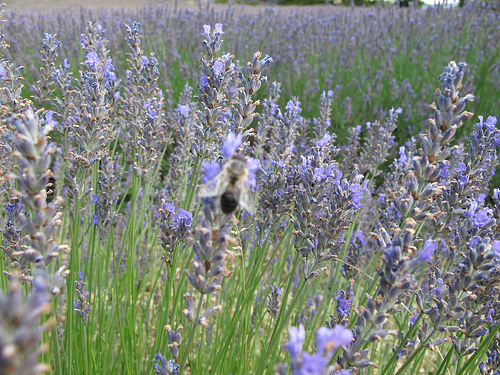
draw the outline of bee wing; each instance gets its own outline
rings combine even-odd
[[[216,177],[201,186],[199,193],[199,197],[210,197],[219,196],[223,194],[228,185],[228,179],[224,170],[222,170]]]
[[[241,193],[239,198],[239,202],[240,206],[248,212],[253,213],[255,209],[255,195],[251,190],[250,186],[248,185],[248,181],[241,181],[242,186],[238,187],[240,188],[239,190]]]

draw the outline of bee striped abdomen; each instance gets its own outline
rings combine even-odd
[[[221,195],[220,200],[221,209],[224,214],[230,214],[235,211],[238,206],[239,202],[237,198],[232,191],[228,190],[227,190]]]

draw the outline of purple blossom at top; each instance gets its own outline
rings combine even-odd
[[[45,125],[48,125],[52,127],[53,128],[57,123],[57,122],[53,120],[54,111],[50,110],[45,114]]]
[[[181,227],[181,226],[186,227],[190,227],[192,223],[192,213],[181,208],[179,211],[179,213],[175,213],[173,217],[172,221],[176,226]]]
[[[425,241],[422,251],[419,253],[418,258],[419,261],[430,261],[432,260],[432,256],[434,252],[437,248],[438,246],[433,240],[429,239]]]
[[[242,138],[241,134],[239,134],[229,133],[221,149],[221,151],[223,155],[226,159],[230,158],[235,152],[242,142]]]
[[[478,116],[480,122],[474,125],[479,129],[482,129],[483,126],[486,125],[486,128],[489,129],[493,130],[496,128],[497,118],[494,116],[488,116],[488,117],[485,124],[484,121],[484,117],[481,115]]]
[[[110,57],[108,57],[105,63],[104,72],[104,78],[112,81],[116,81],[116,75],[114,71],[115,69],[113,65],[112,64],[112,58]]]
[[[332,138],[330,134],[328,133],[326,133],[321,140],[317,141],[316,144],[319,147],[325,147]]]
[[[220,171],[220,166],[217,162],[211,161],[210,162],[206,161],[203,164],[204,175],[201,179],[201,183],[205,183],[211,180],[217,176]]]
[[[285,107],[286,111],[291,113],[293,114],[297,114],[301,112],[300,104],[298,101],[296,106],[293,100],[289,100],[286,106]]]
[[[189,105],[185,105],[179,104],[177,108],[177,112],[181,115],[185,117],[187,117],[189,114],[190,109]]]
[[[92,69],[96,69],[97,63],[98,65],[99,59],[97,53],[94,51],[87,53],[85,63],[89,64],[90,65]]]
[[[302,358],[302,364],[300,368],[293,371],[292,375],[312,375],[321,374],[327,364],[327,359],[317,354],[312,355],[307,353],[303,353]]]
[[[298,357],[302,350],[302,344],[305,339],[305,330],[303,325],[300,325],[298,328],[293,326],[289,328],[289,341],[284,345],[284,349],[290,353],[290,357],[294,360],[298,359]]]
[[[353,338],[353,332],[350,330],[339,324],[332,329],[325,327],[320,327],[316,333],[316,346],[317,352],[321,354],[326,351],[326,352],[330,352],[336,349],[341,346],[344,346],[349,344]]]
[[[399,152],[400,158],[398,159],[398,163],[401,165],[405,164],[407,160],[407,158],[405,152],[405,148],[404,146],[400,146],[399,148]]]
[[[209,37],[211,29],[211,26],[207,24],[205,24],[206,25],[203,25],[204,32],[201,34],[204,35],[207,37]]]
[[[221,23],[216,23],[214,27],[214,30],[216,34],[220,35],[224,33],[222,29],[223,29],[223,24]]]

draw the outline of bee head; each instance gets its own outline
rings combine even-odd
[[[228,161],[228,166],[230,171],[231,171],[235,174],[241,175],[247,173],[248,173],[247,160],[244,156],[237,154],[235,154],[231,156],[231,157]]]

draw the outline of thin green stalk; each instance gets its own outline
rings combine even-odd
[[[184,352],[181,358],[179,373],[182,373],[186,362],[188,358],[190,349],[192,344],[196,328],[198,327],[198,324],[194,321],[191,326],[190,331],[188,338],[187,344],[185,348]],[[198,318],[200,315],[203,304],[204,295],[200,295],[197,308],[195,317]]]
[[[259,361],[256,373],[260,374],[264,373],[265,366],[270,355],[274,350],[279,342],[279,338],[286,325],[288,324],[288,321],[292,313],[295,309],[295,307],[303,292],[307,284],[307,280],[303,280],[297,289],[294,297],[283,318],[280,323],[279,328],[275,330],[275,334],[271,338],[271,340],[262,357]]]

